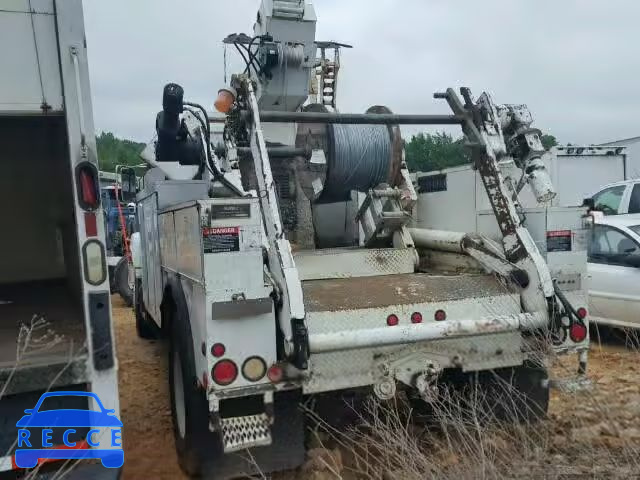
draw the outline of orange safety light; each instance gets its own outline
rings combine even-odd
[[[236,91],[231,87],[225,88],[219,90],[217,99],[214,104],[216,110],[220,112],[225,114],[229,112],[236,98]]]

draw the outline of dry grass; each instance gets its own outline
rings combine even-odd
[[[619,373],[605,371],[586,389],[564,388],[553,393],[549,417],[531,425],[522,422],[522,404],[518,400],[520,395],[504,377],[495,377],[498,393],[487,394],[487,389],[481,385],[464,389],[441,389],[438,399],[431,406],[428,417],[422,417],[405,398],[386,403],[371,400],[359,414],[359,424],[345,431],[334,427],[315,417],[321,428],[313,434],[321,440],[325,449],[340,449],[343,464],[324,469],[328,476],[315,478],[430,479],[479,479],[543,478],[548,479],[581,478],[640,478],[640,391],[637,385],[638,377],[629,389],[630,396],[615,399],[615,382],[612,386],[605,375]],[[567,380],[575,377],[575,356],[550,359],[552,384],[568,387],[576,386]],[[628,350],[627,361],[639,362],[638,335],[631,334],[619,341]],[[625,409],[631,398],[637,400],[637,411],[630,413]]]

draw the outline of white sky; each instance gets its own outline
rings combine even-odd
[[[342,112],[362,112],[373,104],[385,104],[398,113],[448,113],[445,105],[432,99],[432,93],[450,87],[469,86],[476,96],[487,89],[498,103],[527,103],[540,129],[555,135],[560,142],[595,143],[640,135],[640,100],[635,91],[640,71],[639,2],[628,0],[394,0],[316,0],[318,40],[335,40],[354,45],[355,49],[343,51],[338,106]],[[152,136],[156,112],[160,109],[163,84],[176,81],[185,88],[185,97],[211,108],[218,89],[223,85],[223,50],[221,40],[230,32],[251,32],[260,0],[84,0],[95,121],[98,130],[112,131],[119,136],[145,142]],[[229,50],[230,72],[241,65],[233,48]]]

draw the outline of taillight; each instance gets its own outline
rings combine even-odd
[[[84,212],[85,228],[85,232],[87,237],[96,237],[98,233],[97,226],[97,220],[95,212]]]
[[[283,369],[278,365],[273,364],[267,371],[267,376],[271,382],[276,383],[280,382],[283,378],[284,374]]]
[[[580,319],[584,319],[587,317],[588,313],[588,312],[585,307],[581,307],[579,308],[578,308],[576,313]]]
[[[581,323],[574,323],[569,330],[569,335],[572,341],[576,343],[582,342],[586,339],[588,331],[586,326]]]
[[[434,319],[437,321],[442,321],[446,320],[447,316],[445,311],[440,309],[441,310],[437,310],[434,315]]]
[[[419,312],[414,312],[411,316],[411,322],[414,324],[422,323],[423,318],[421,313]]]
[[[234,382],[237,377],[238,371],[236,364],[230,360],[221,360],[215,364],[212,370],[212,376],[214,381],[221,386],[225,386],[230,384]]]
[[[223,356],[226,352],[226,348],[223,344],[219,343],[215,343],[211,348],[211,353],[214,357],[219,358]]]
[[[83,162],[76,167],[76,174],[78,194],[78,202],[84,210],[95,210],[99,207],[100,201],[98,175],[97,170],[94,165],[88,162]]]
[[[394,314],[391,314],[387,316],[386,322],[388,326],[395,326],[399,324],[399,320],[398,316]]]
[[[101,243],[97,240],[88,240],[83,247],[83,258],[85,278],[87,282],[93,285],[98,285],[103,283],[106,279],[107,274],[105,252]]]
[[[267,371],[265,362],[262,358],[258,357],[249,357],[244,363],[242,367],[242,373],[245,379],[254,382],[258,381],[264,377]]]

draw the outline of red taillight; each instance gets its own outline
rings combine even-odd
[[[97,237],[97,223],[96,214],[92,212],[85,212],[84,216],[85,218],[85,232],[87,237]]]
[[[414,312],[411,316],[411,322],[414,324],[422,323],[423,318],[421,313],[419,312]]]
[[[284,375],[283,369],[278,365],[273,364],[267,371],[267,376],[271,382],[276,383],[280,382],[282,379]]]
[[[213,380],[218,384],[224,386],[231,384],[236,379],[238,374],[238,370],[236,364],[230,360],[222,360],[217,362],[213,368],[212,373]]]
[[[226,348],[223,344],[219,343],[215,343],[211,348],[211,353],[214,357],[219,358],[223,356],[226,352]]]
[[[79,176],[80,190],[79,194],[81,206],[86,209],[93,209],[97,208],[99,203],[98,201],[99,197],[96,188],[96,183],[95,178],[90,168],[81,168],[79,171]]]
[[[437,310],[434,315],[434,319],[437,321],[442,321],[446,320],[446,312],[443,310]]]
[[[581,323],[574,323],[569,330],[569,335],[572,341],[576,343],[582,342],[586,339],[588,331],[586,326]]]
[[[395,326],[399,324],[399,320],[398,316],[394,314],[390,314],[387,318],[386,321],[388,326]]]
[[[585,307],[581,307],[579,308],[578,308],[576,313],[580,319],[584,319],[587,317],[588,313],[588,312]]]

